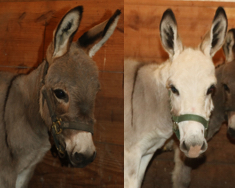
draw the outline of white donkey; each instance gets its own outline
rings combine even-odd
[[[235,70],[235,29],[230,29],[226,36],[225,42],[223,46],[223,50],[226,58],[226,62],[220,65],[216,68],[216,74],[217,82],[216,91],[213,97],[213,102],[215,107],[212,115],[210,121],[207,138],[208,141],[213,137],[216,132],[218,132],[223,122],[226,121],[228,122],[228,133],[231,137],[235,137],[235,130],[234,132],[235,124],[235,76],[234,78]],[[191,180],[191,176],[192,164],[197,162],[197,161],[189,159],[182,154],[176,144],[174,148],[175,154],[174,158],[175,164],[174,170],[172,175],[173,185],[174,188],[188,188]]]
[[[124,174],[124,188],[139,188],[141,184],[147,166],[155,151],[162,146],[167,139],[173,134],[172,126],[180,140],[180,149],[184,152],[186,156],[194,158],[197,157],[207,149],[207,143],[204,135],[213,106],[211,95],[214,89],[216,83],[215,68],[212,61],[212,57],[222,46],[225,36],[227,28],[227,20],[225,12],[220,6],[217,10],[210,30],[197,49],[184,47],[178,35],[177,24],[173,12],[169,9],[164,12],[160,25],[161,42],[164,48],[169,54],[169,59],[164,63],[160,65],[154,64],[142,65],[137,62],[129,60],[125,62],[124,93],[125,103],[124,129],[125,133],[124,138],[124,163],[125,167]],[[174,124],[172,123],[173,118]]]

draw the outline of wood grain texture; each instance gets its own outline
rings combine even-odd
[[[84,6],[83,18],[78,31],[74,38],[76,40],[91,27],[109,18],[114,13],[117,8],[124,12],[123,5],[123,1],[118,0],[114,1],[109,0],[103,1],[84,1],[51,1],[29,2],[4,2],[0,3],[0,30],[1,34],[0,39],[0,46],[1,66],[21,66],[28,67],[37,66],[45,56],[45,52],[50,41],[51,43],[53,32],[60,20],[67,11],[75,6],[82,5]],[[100,51],[96,55],[94,59],[97,63],[100,70],[107,71],[118,71],[123,72],[123,24],[124,16],[121,14],[120,20],[114,33]]]
[[[78,32],[73,39],[76,40],[85,32],[90,28],[107,19],[114,13],[116,9],[120,9],[122,13],[116,29],[110,38],[96,54],[93,59],[96,61],[99,69],[99,77],[102,89],[98,92],[96,100],[95,117],[97,121],[95,125],[94,135],[93,139],[97,150],[97,155],[95,161],[86,167],[81,169],[62,166],[58,158],[54,158],[50,152],[47,153],[42,162],[38,164],[29,185],[30,188],[69,188],[98,187],[123,188],[123,171],[124,167],[123,160],[123,136],[124,138],[123,129],[123,61],[124,57],[123,53],[124,33],[124,13],[123,0],[104,0],[56,1],[12,0],[14,1],[0,1],[0,71],[8,71],[16,73],[28,73],[32,69],[36,68],[43,60],[48,45],[51,41],[53,32],[62,17],[69,9],[82,4],[84,7],[83,17]]]
[[[160,63],[167,59],[168,55],[161,46],[159,28],[160,21],[163,13],[167,8],[171,8],[175,15],[177,21],[179,34],[185,46],[197,47],[200,43],[201,39],[210,28],[216,10],[219,5],[224,6],[228,19],[228,29],[235,27],[235,7],[234,3],[224,3],[222,2],[218,3],[186,1],[152,1],[148,0],[145,4],[140,1],[125,0],[125,21],[124,26],[125,30],[124,41],[125,51],[124,56],[136,58],[145,61],[156,62]],[[221,50],[214,57],[215,62],[223,60],[223,54]]]

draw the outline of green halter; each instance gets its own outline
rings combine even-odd
[[[208,121],[204,118],[201,116],[193,114],[185,114],[178,116],[176,116],[172,114],[171,115],[173,123],[173,130],[179,140],[180,138],[179,126],[178,123],[185,121],[195,121],[201,123],[204,127],[204,136],[206,136],[208,127],[209,121]],[[170,111],[172,108],[171,103],[171,99],[170,102]],[[169,98],[171,93],[169,90]]]

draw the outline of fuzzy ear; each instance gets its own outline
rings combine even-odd
[[[160,31],[161,41],[164,48],[168,53],[170,58],[172,59],[173,56],[178,54],[183,50],[183,46],[181,41],[178,35],[177,27],[177,23],[174,14],[171,9],[167,9],[164,13],[161,20],[160,27]]]
[[[117,25],[121,12],[120,10],[116,10],[116,11],[110,19],[105,21],[102,23],[92,28],[81,36],[78,40],[78,43],[90,57],[93,57],[95,54],[109,38],[113,33]]]
[[[223,47],[223,50],[226,58],[226,62],[230,62],[234,60],[235,46],[234,44],[235,40],[235,29],[230,29],[227,34],[225,40]]]
[[[210,30],[205,36],[200,46],[201,50],[207,55],[213,57],[216,52],[220,49],[223,44],[227,30],[227,17],[225,12],[223,8],[221,7],[219,7],[216,11],[213,21],[212,26]]]
[[[59,57],[64,55],[67,52],[70,45],[73,39],[73,37],[77,30],[79,26],[82,16],[83,8],[82,6],[78,6],[69,11],[62,19],[59,24],[57,28],[54,32],[54,42],[53,40],[54,47],[53,58]]]

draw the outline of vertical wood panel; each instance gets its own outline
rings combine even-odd
[[[234,3],[225,3],[221,2],[219,3],[195,1],[191,2],[185,1],[153,1],[149,0],[145,3],[139,1],[125,0],[125,35],[124,39],[125,41],[124,45],[125,51],[124,56],[137,58],[143,61],[148,61],[161,63],[169,57],[161,46],[159,28],[161,18],[164,11],[168,8],[172,8],[176,18],[179,32],[179,34],[185,46],[197,47],[201,41],[201,39],[205,34],[210,29],[217,5],[224,6],[228,19],[228,29],[235,27],[235,12],[234,14],[235,7]],[[215,62],[223,60],[223,54],[221,50],[214,57]]]
[[[29,187],[36,188],[42,188],[64,187],[68,188],[89,187],[115,187],[119,188],[123,187],[123,109],[123,70],[124,16],[123,0],[89,0],[71,1],[17,0],[11,1],[0,1],[0,70],[21,73],[25,73],[29,72],[31,68],[36,68],[41,62],[45,56],[46,49],[52,38],[53,31],[62,17],[69,9],[82,4],[84,7],[83,17],[78,31],[74,38],[75,40],[91,27],[109,18],[114,13],[116,9],[121,9],[122,13],[117,28],[111,37],[97,53],[94,57],[100,71],[99,76],[102,90],[98,93],[96,101],[95,116],[97,121],[95,128],[94,140],[97,150],[97,156],[94,162],[81,169],[76,168],[62,167],[58,158],[53,158],[49,150],[42,162],[37,165],[33,178],[30,182]]]

